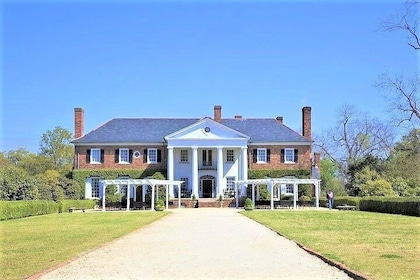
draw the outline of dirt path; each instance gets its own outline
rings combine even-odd
[[[171,214],[154,223],[132,233],[108,245],[83,255],[74,261],[42,276],[38,279],[155,279],[338,279],[351,279],[347,274],[299,248],[295,243],[284,238],[272,231],[238,213],[236,209],[199,208],[173,210]]]

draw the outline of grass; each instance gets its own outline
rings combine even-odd
[[[38,216],[0,222],[0,279],[23,279],[57,265],[75,257],[84,252],[111,241],[148,224],[164,216],[170,212],[137,211],[135,212],[98,212],[76,213],[66,213]]]
[[[420,279],[420,218],[407,216],[374,213],[358,211],[318,211],[314,210],[302,211],[286,211],[245,211],[240,213],[246,216],[305,246],[332,260],[340,263],[373,279]]]

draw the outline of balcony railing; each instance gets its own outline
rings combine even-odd
[[[216,161],[200,161],[199,164],[199,169],[202,170],[215,170],[217,169],[217,165]]]

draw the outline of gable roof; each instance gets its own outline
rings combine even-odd
[[[202,120],[197,118],[187,119],[161,118],[115,118],[94,130],[79,138],[72,141],[73,144],[104,143],[102,144],[123,143],[164,143],[164,137]],[[250,137],[249,143],[256,142],[297,142],[310,144],[312,141],[308,139],[274,119],[242,119],[222,119],[221,124],[226,126]]]

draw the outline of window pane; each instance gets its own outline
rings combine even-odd
[[[90,161],[92,163],[100,163],[101,161],[101,154],[100,149],[96,148],[92,149],[91,148]]]
[[[181,150],[181,162],[188,162],[188,150]]]
[[[99,178],[92,178],[91,189],[91,197],[95,198],[99,198]]]
[[[148,162],[151,163],[157,163],[157,149],[148,149]]]
[[[129,150],[127,149],[120,149],[120,163],[129,163]]]
[[[227,157],[226,161],[229,162],[233,162],[234,160],[234,151],[232,150],[227,150]]]
[[[257,152],[257,162],[266,162],[266,149],[258,149]]]
[[[294,149],[285,149],[285,162],[294,162]]]

